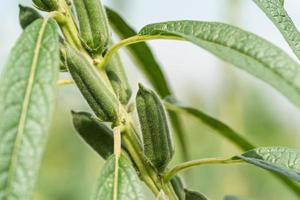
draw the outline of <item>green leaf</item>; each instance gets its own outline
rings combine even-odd
[[[170,95],[171,91],[164,75],[149,46],[145,42],[141,42],[143,43],[134,44],[127,47],[131,54],[135,60],[139,68],[144,74],[154,87],[161,96],[164,97]],[[122,39],[130,37],[136,35],[136,31],[127,24],[122,18],[119,14],[109,8],[106,8],[107,13],[109,21],[111,25],[116,32],[120,37]]]
[[[254,145],[240,135],[231,128],[222,122],[215,119],[201,111],[196,109],[179,105],[175,103],[173,99],[167,98],[167,102],[164,104],[167,109],[175,112],[179,112],[190,115],[190,116],[194,117],[214,130],[222,136],[230,141],[242,150],[249,150],[255,148],[255,145]],[[286,177],[280,175],[276,173],[273,173],[273,175],[288,186],[293,192],[299,196],[300,196],[300,187],[292,181]]]
[[[114,191],[114,187],[116,183],[115,180],[115,164],[116,160],[113,154],[107,161],[101,172],[98,182],[96,190],[92,199],[93,200],[142,200],[144,199],[141,188],[141,184],[136,174],[136,173],[131,164],[126,158],[123,154],[119,159],[118,166],[119,164],[118,171],[118,175],[117,179],[118,179],[116,187],[116,194]]]
[[[185,200],[208,200],[208,198],[204,195],[198,192],[190,191],[186,189],[185,190]]]
[[[134,44],[127,47],[139,68],[143,73],[156,90],[157,93],[163,98],[170,95],[172,93],[166,78],[163,73],[160,66],[156,60],[149,46],[144,42]],[[120,38],[123,39],[137,35],[136,31],[127,24],[120,15],[111,9],[110,8],[106,8],[107,15],[110,23],[115,32],[119,35]],[[188,159],[187,145],[186,145],[183,128],[179,119],[175,113],[170,112],[169,114],[173,126],[176,131],[176,133],[179,142],[182,148],[182,153],[184,158]]]
[[[184,113],[196,118],[198,120],[205,124],[214,130],[219,134],[230,141],[231,142],[241,149],[246,151],[255,148],[253,144],[252,144],[228,126],[222,122],[214,118],[199,110],[189,107],[182,106],[178,104],[167,102],[165,102],[165,106],[168,110],[172,110],[172,111]]]
[[[179,200],[185,200],[185,196],[184,185],[180,177],[179,176],[175,176],[170,180],[172,181],[170,181],[174,191],[178,199]]]
[[[157,37],[162,35],[174,38],[174,35],[180,39],[189,41],[209,51],[224,60],[234,65],[263,80],[271,85],[287,97],[298,106],[300,106],[300,69],[299,65],[280,49],[267,41],[251,33],[227,24],[212,22],[190,21],[171,21],[148,25],[141,30],[139,35],[144,36],[153,36]]]
[[[98,153],[102,158],[106,159],[113,154],[114,147],[114,140],[113,131],[106,125],[95,117],[90,114],[91,113],[81,112],[76,112],[72,111],[73,122],[74,126],[78,133],[84,141]]]
[[[284,0],[253,0],[264,12],[279,30],[294,52],[298,58],[299,60],[300,58],[300,34],[297,28],[290,17],[289,16],[284,7]]]
[[[259,148],[252,150],[251,150],[239,156],[234,157],[237,158],[244,160],[244,161],[262,168],[275,172],[288,177],[297,181],[300,182],[300,152],[288,148],[280,147],[261,147],[263,148]]]
[[[12,50],[7,64],[2,73],[0,83],[0,117],[1,121],[0,126],[0,199],[18,199],[27,200],[31,199],[35,181],[36,180],[42,156],[43,150],[47,140],[47,134],[51,119],[55,97],[55,91],[59,68],[59,42],[57,28],[52,20],[49,22],[41,20],[37,20],[25,29]]]

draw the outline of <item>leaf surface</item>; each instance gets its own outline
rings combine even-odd
[[[0,200],[14,199],[27,200],[31,199],[35,181],[37,176],[44,147],[46,143],[48,130],[54,105],[56,82],[57,82],[59,66],[59,44],[57,28],[53,20],[49,21],[37,20],[25,29],[12,50],[7,64],[2,73],[0,83],[0,188]]]
[[[225,61],[226,61],[244,70],[271,85],[287,97],[287,98],[298,106],[300,106],[300,66],[283,51],[274,45],[256,35],[233,26],[221,23],[213,22],[206,22],[185,20],[183,21],[172,21],[146,25],[139,33],[139,35],[146,36],[169,36],[173,38],[176,36],[180,39],[186,40],[209,51]]]
[[[198,192],[196,192],[185,189],[185,200],[208,200],[208,198],[204,195]]]
[[[241,155],[236,157],[256,166],[275,172],[288,177],[297,181],[300,182],[300,152],[288,148],[280,147],[261,147],[263,148],[259,148],[252,150],[251,150]]]
[[[288,14],[284,7],[284,0],[253,0],[268,17],[271,20],[281,33],[298,58],[299,60],[300,58],[300,34],[297,28]]]
[[[194,117],[214,130],[222,136],[230,141],[242,150],[248,151],[249,150],[255,148],[255,145],[251,143],[240,134],[236,132],[231,128],[227,125],[220,121],[208,115],[201,111],[194,108],[184,106],[180,105],[173,100],[169,98],[166,98],[167,102],[165,102],[165,107],[169,110],[171,110],[175,112],[179,112],[190,115],[190,116]],[[299,185],[294,183],[293,181],[288,178],[277,173],[272,173],[274,176],[284,183],[298,196],[300,196],[300,189]]]
[[[178,104],[173,104],[169,102],[165,102],[165,104],[166,108],[170,110],[179,112],[190,115],[190,116],[194,117],[214,130],[219,134],[237,146],[241,149],[246,151],[255,148],[253,144],[252,144],[231,128],[227,125],[220,121],[214,118],[199,110],[190,107],[182,106]]]
[[[109,127],[94,116],[92,114],[84,112],[76,112],[72,111],[73,123],[74,126],[76,130],[82,139],[94,150],[103,158],[106,159],[112,155],[113,153],[114,147],[114,139],[113,132]]]
[[[119,159],[117,190],[114,189],[115,181],[114,183],[115,177],[115,157],[113,154],[107,161],[101,172],[98,182],[96,190],[92,199],[93,200],[142,200],[144,199],[141,188],[141,184],[130,162],[122,155]],[[115,194],[116,199],[113,198]],[[118,193],[113,192],[115,191]]]
[[[131,54],[135,60],[139,68],[151,83],[160,95],[163,97],[170,95],[171,92],[169,86],[160,66],[157,61],[148,45],[144,42],[134,44],[127,47]],[[126,21],[122,19],[120,15],[111,9],[106,7],[107,14],[111,25],[116,32],[120,37],[122,39],[128,38],[137,34],[135,30],[128,25]]]

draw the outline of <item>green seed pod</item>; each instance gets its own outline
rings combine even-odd
[[[43,11],[48,11],[46,12],[54,11],[58,9],[58,1],[56,0],[33,0],[33,2],[37,8]]]
[[[76,112],[72,111],[73,122],[74,126],[78,133],[86,143],[90,145],[102,158],[106,159],[111,155],[113,154],[114,148],[114,140],[113,131],[103,123],[100,122],[97,118],[92,116],[91,114],[84,112]]]
[[[117,54],[113,56],[110,63],[106,66],[106,72],[109,79],[113,88],[115,93],[119,99],[122,104],[125,105],[129,102],[130,98],[131,98],[132,92],[130,85],[125,72],[124,67],[122,63],[118,54]]]
[[[80,36],[83,44],[88,51],[92,53],[102,53],[106,50],[110,37],[108,21],[105,10],[100,0],[74,0],[74,3],[79,23],[80,29]]]
[[[170,132],[169,131],[167,120],[164,108],[158,96],[152,91],[145,88],[140,84],[136,99],[136,105],[138,113],[140,124],[142,131],[144,146],[144,152],[146,156],[149,160],[160,172],[164,170],[169,162],[172,158],[174,154],[174,148]]]
[[[118,116],[119,104],[117,99],[113,93],[109,90],[105,83],[101,78],[97,70],[79,51],[68,45],[65,45],[63,50],[62,57],[65,61],[67,67],[76,83],[82,94],[85,98],[95,113],[101,120],[106,121],[115,122],[118,120]]]
[[[19,21],[22,28],[23,29],[24,29],[28,26],[33,22],[38,19],[42,18],[42,17],[35,9],[28,7],[20,5],[19,6]]]
[[[178,200],[185,200],[185,195],[184,186],[182,182],[182,181],[179,176],[176,176],[171,179],[171,184],[173,188],[173,189],[176,194],[178,198]]]

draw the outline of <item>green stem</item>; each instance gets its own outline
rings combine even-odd
[[[113,46],[108,52],[103,59],[101,55],[97,55],[94,59],[85,51],[78,36],[79,35],[77,27],[70,12],[69,8],[65,1],[66,0],[59,0],[59,7],[57,12],[63,16],[62,18],[55,18],[61,29],[67,41],[75,48],[82,52],[85,57],[92,63],[97,66],[97,62],[94,61],[100,61],[100,63],[97,71],[95,71],[101,78],[105,80],[106,86],[112,91],[112,87],[106,73],[104,68],[110,61],[114,53],[115,53],[121,48],[128,45],[140,42],[147,40],[160,39],[175,39],[175,37],[157,36],[136,36],[123,40],[119,43]],[[168,182],[164,182],[163,178],[159,175],[147,160],[144,155],[142,145],[131,121],[131,120],[123,105],[122,107],[120,103],[121,116],[126,120],[126,124],[124,126],[124,134],[122,134],[122,140],[124,143],[140,174],[141,178],[155,195],[159,195],[159,191],[163,190],[170,200],[176,200],[177,198]]]
[[[118,43],[114,45],[109,49],[105,55],[103,60],[98,66],[99,69],[104,68],[110,61],[113,55],[120,49],[126,46],[137,43],[146,41],[147,40],[167,39],[172,40],[181,40],[181,38],[176,36],[172,36],[156,35],[138,35],[122,40]]]
[[[176,200],[178,199],[177,196],[174,191],[170,183],[168,182],[163,182],[163,189],[166,195],[168,196],[169,200]]]
[[[224,158],[210,158],[208,159],[204,159],[194,160],[183,163],[180,164],[176,166],[164,175],[165,181],[170,181],[172,177],[173,177],[178,173],[180,172],[196,166],[211,164],[228,164],[241,163],[244,161],[240,160],[234,160],[230,158],[222,159]]]
[[[68,6],[65,0],[59,0],[58,3],[59,7],[58,8],[58,12],[62,13],[65,17],[65,19],[63,20],[56,19],[56,20],[60,27],[65,37],[70,44],[77,49],[82,51],[83,49],[81,42],[78,36],[79,35],[78,30],[75,24]]]
[[[137,148],[133,141],[131,140],[129,135],[128,131],[128,129],[122,137],[122,139],[134,162],[139,170],[141,179],[142,179],[154,194],[157,195],[159,194],[159,189],[156,185],[156,184],[151,178],[149,175],[148,171],[144,164],[144,161],[141,159],[140,152]]]

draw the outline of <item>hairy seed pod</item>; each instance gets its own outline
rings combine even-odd
[[[88,51],[92,53],[102,53],[106,50],[110,37],[108,21],[105,10],[100,0],[74,0],[74,3],[79,23],[80,29],[80,36],[83,44]]]
[[[58,1],[56,0],[33,0],[33,2],[37,8],[43,11],[48,11],[46,12],[54,11],[58,9]]]
[[[164,170],[167,165],[172,158],[174,154],[174,148],[170,132],[169,131],[167,120],[164,108],[158,96],[152,91],[145,88],[139,83],[139,88],[136,99],[136,105],[138,113],[140,124],[142,131],[144,146],[144,152],[146,156],[149,160],[160,172]]]
[[[84,112],[76,112],[72,111],[73,123],[73,124],[75,128],[78,133],[86,143],[90,145],[102,158],[106,159],[111,155],[113,154],[114,148],[114,140],[113,131],[103,123],[99,121],[96,117],[93,117],[90,113]]]
[[[122,63],[118,54],[117,54],[113,56],[110,63],[106,66],[106,72],[109,79],[113,88],[115,93],[123,105],[127,105],[131,97],[132,93],[132,91],[130,85],[125,72],[124,67]]]
[[[65,63],[78,87],[85,98],[97,116],[99,118],[104,121],[116,122],[118,119],[119,104],[117,99],[113,93],[109,90],[104,81],[100,77],[98,72],[94,66],[87,60],[85,56],[80,53],[79,51],[68,45],[64,45],[62,54],[62,58],[65,59]]]
[[[23,29],[24,29],[28,26],[33,22],[38,19],[42,18],[42,17],[35,9],[28,7],[20,5],[19,6],[19,21],[22,28]]]
[[[178,176],[176,176],[171,179],[171,184],[173,188],[173,189],[176,194],[178,198],[178,200],[185,200],[185,195],[184,186],[182,181],[180,177]]]

